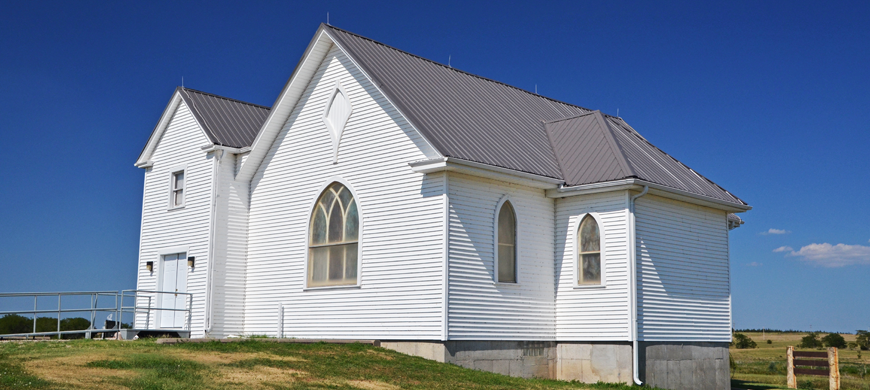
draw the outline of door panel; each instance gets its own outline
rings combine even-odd
[[[163,258],[162,282],[160,290],[168,292],[186,292],[186,281],[187,277],[186,260],[186,253],[166,255]],[[168,310],[161,310],[159,314],[159,328],[179,328],[183,326],[185,318],[185,313],[183,312]],[[186,309],[186,295],[166,294],[160,294],[160,307],[164,309]]]

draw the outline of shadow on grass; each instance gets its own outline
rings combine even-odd
[[[735,379],[731,379],[731,385],[732,389],[755,390],[764,390],[779,389],[779,387],[764,384],[752,383],[745,381]]]

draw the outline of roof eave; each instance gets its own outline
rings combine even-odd
[[[414,172],[426,174],[441,172],[454,172],[459,173],[517,184],[543,189],[558,189],[564,182],[562,179],[554,178],[476,162],[454,158],[444,157],[408,163]]]
[[[551,198],[560,198],[564,197],[586,195],[594,193],[606,192],[622,190],[640,190],[645,186],[649,187],[649,193],[654,195],[722,210],[734,213],[744,212],[753,209],[747,204],[739,204],[657,184],[649,181],[635,178],[626,178],[626,179],[572,186],[563,186],[556,189],[547,190],[546,195]]]

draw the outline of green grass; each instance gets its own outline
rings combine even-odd
[[[788,346],[797,346],[805,333],[743,333],[755,341],[759,347],[752,349],[731,349],[732,356],[736,364],[736,368],[732,375],[732,387],[751,390],[786,389],[786,350]],[[870,351],[862,351],[860,359],[856,350],[839,349],[839,359],[841,379],[841,388],[845,390],[870,390]],[[828,379],[824,377],[797,376],[798,388],[828,389]],[[855,335],[844,334],[845,341],[855,341]],[[772,344],[767,344],[766,339],[771,339]]]
[[[39,388],[213,389],[238,388],[286,389],[583,389],[631,389],[636,387],[613,384],[586,384],[553,380],[515,378],[427,360],[368,345],[356,344],[306,344],[272,343],[253,340],[231,343],[192,343],[173,345],[160,345],[145,339],[131,342],[85,340],[64,342],[0,343],[0,389],[28,387]]]

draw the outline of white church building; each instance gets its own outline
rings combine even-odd
[[[732,340],[728,232],[743,222],[734,214],[751,209],[747,203],[651,144],[621,118],[549,98],[440,64],[328,25],[320,26],[272,108],[178,87],[135,164],[145,172],[137,289],[192,293],[191,337],[212,338],[253,335],[293,338],[378,340],[383,347],[444,362],[515,376],[631,383],[635,381],[672,389],[729,389],[728,343]],[[188,320],[181,310],[137,316],[135,328],[188,329]],[[186,309],[186,300],[167,295],[151,303],[163,308]]]

